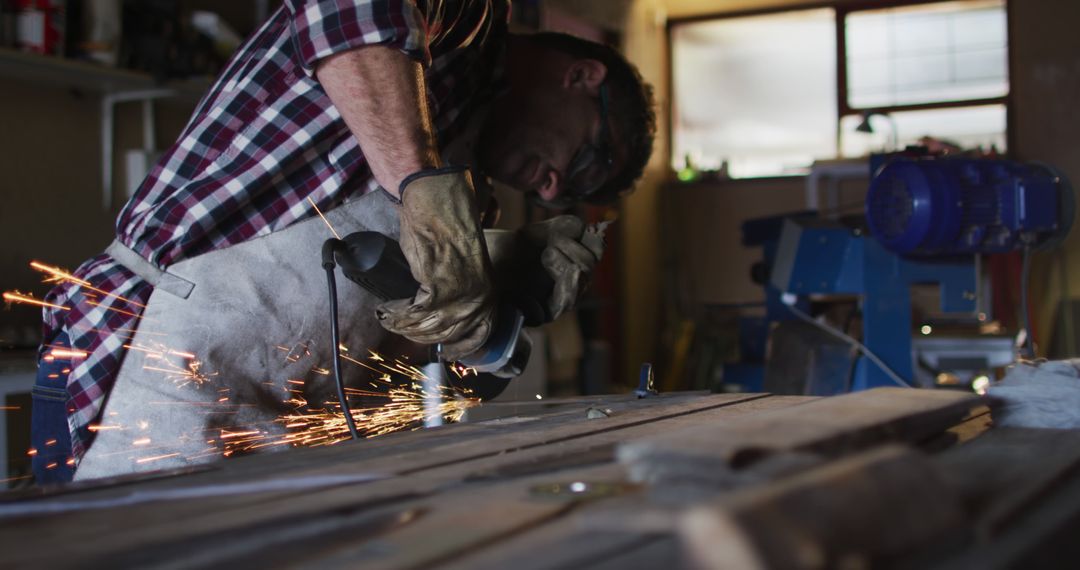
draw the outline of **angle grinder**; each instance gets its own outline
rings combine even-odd
[[[509,274],[527,276],[510,284],[503,284],[491,332],[487,340],[479,350],[457,360],[458,364],[501,378],[512,378],[522,374],[531,354],[532,342],[523,327],[541,325],[552,320],[547,304],[554,284],[537,261],[523,272],[513,271]],[[336,262],[347,278],[384,301],[413,297],[419,288],[419,283],[413,279],[409,265],[398,243],[382,233],[371,231],[363,231],[350,234],[344,238],[328,240],[323,248],[323,264]],[[440,353],[440,347],[436,345],[436,353]]]

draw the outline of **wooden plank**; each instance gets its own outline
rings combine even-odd
[[[684,427],[699,414],[738,414],[742,406],[753,405],[756,410],[764,402],[791,405],[804,402],[805,398],[762,398],[754,399],[712,396],[673,404],[628,409],[602,420],[585,420],[582,412],[572,418],[557,415],[549,429],[533,421],[529,432],[520,429],[523,424],[507,424],[462,449],[447,449],[455,444],[397,454],[378,454],[370,459],[345,457],[320,467],[306,466],[310,472],[340,473],[412,466],[411,475],[373,483],[303,494],[233,497],[208,501],[190,501],[180,504],[161,504],[103,512],[86,512],[21,521],[16,535],[6,534],[5,538],[33,542],[46,536],[63,536],[85,555],[121,552],[135,544],[167,543],[203,537],[210,533],[227,533],[258,521],[287,520],[343,509],[362,509],[384,502],[396,504],[407,502],[409,494],[429,495],[451,487],[477,472],[491,472],[512,464],[554,454],[566,457],[595,446],[610,445],[624,437],[645,436],[671,421],[673,426]],[[273,470],[277,457],[250,458],[250,464],[264,463],[263,477]],[[29,554],[26,560],[53,561],[46,548],[41,555]],[[309,457],[336,450],[307,450]],[[193,476],[204,479],[223,476],[219,473]],[[124,521],[120,526],[104,526],[105,521]],[[487,446],[485,453],[477,455],[475,445]],[[42,550],[25,547],[26,552]],[[350,459],[345,466],[339,460]]]
[[[309,512],[293,510],[277,519],[250,515],[247,520],[265,521],[261,527],[245,530],[243,525],[156,544],[107,552],[100,558],[81,558],[99,564],[154,563],[162,551],[180,554],[196,550],[213,555],[202,560],[208,567],[257,561],[266,566],[368,567],[421,568],[440,567],[525,569],[592,566],[609,562],[645,560],[651,544],[661,553],[670,552],[671,542],[654,531],[627,523],[583,525],[582,521],[621,500],[629,506],[621,518],[627,520],[647,512],[646,496],[634,493],[602,503],[556,503],[540,501],[528,492],[535,484],[578,480],[625,481],[621,467],[607,462],[609,447],[621,441],[653,436],[658,429],[742,425],[746,418],[764,414],[801,416],[810,404],[790,407],[783,415],[760,408],[748,416],[749,408],[775,400],[770,398],[730,407],[702,411],[527,448],[511,453],[427,469],[394,480],[394,484],[429,484],[453,469],[468,472],[432,490],[432,494],[414,499],[394,499],[380,505],[370,500],[340,504],[334,509],[325,504]],[[908,492],[869,492],[874,499],[916,496],[899,505],[926,535],[926,515],[956,512],[942,506],[955,503],[947,485],[933,483],[935,469],[926,474],[927,459],[920,454],[864,460],[877,451],[848,460],[866,461],[874,470],[856,469],[806,485],[805,475],[786,479],[781,484],[749,489],[755,493],[787,487],[786,492],[768,495],[782,505],[819,504],[822,489],[844,495],[853,491],[888,487],[899,478]],[[853,502],[840,499],[823,502],[846,522],[814,525],[814,518],[802,525],[779,525],[757,521],[755,538],[776,528],[816,528],[830,539],[858,536],[866,519],[889,525],[889,516],[858,516],[859,509],[882,509],[882,502],[863,499]],[[314,541],[294,537],[272,545],[282,531],[298,523],[306,528],[329,516],[338,516],[339,532],[316,535]],[[817,434],[825,449],[834,450],[835,435],[826,430]],[[884,551],[896,550],[896,533],[891,527],[876,538],[895,541]],[[913,431],[901,429],[894,433],[901,440],[923,431],[924,425]],[[307,501],[323,501],[334,490],[302,498]],[[813,470],[815,476],[839,468],[836,463]],[[228,550],[231,541],[243,542],[247,547]],[[907,536],[916,545],[923,535]],[[822,513],[802,509],[812,518]],[[851,481],[851,472],[862,477]]]
[[[611,450],[620,442],[657,438],[659,434],[736,428],[740,432],[756,416],[770,416],[769,429],[784,430],[790,439],[813,448],[836,441],[841,422],[833,421],[826,430],[819,421],[811,438],[793,418],[804,420],[815,401],[771,397],[718,404],[719,400],[626,406],[609,418],[586,420],[582,412],[552,415],[542,420],[489,426],[452,426],[445,431],[469,427],[472,436],[461,442],[438,434],[424,434],[423,444],[372,447],[371,453],[354,455],[331,448],[305,451],[306,458],[333,457],[316,466],[291,458],[284,462],[287,473],[352,473],[386,467],[405,471],[405,475],[373,483],[312,492],[159,505],[24,521],[12,539],[21,541],[19,552],[38,553],[15,559],[17,563],[56,565],[74,559],[85,565],[154,565],[199,552],[199,565],[218,566],[258,560],[268,566],[288,565],[389,567],[424,568],[434,565],[466,565],[485,553],[509,545],[500,558],[516,568],[524,560],[542,561],[535,548],[545,532],[573,534],[572,521],[606,505],[539,501],[528,490],[537,483],[592,478],[609,481],[625,481],[623,467],[611,463]],[[596,561],[650,534],[629,528],[609,535],[607,543],[594,537],[565,552],[567,561]],[[265,478],[279,462],[274,455],[237,462],[244,468],[191,476],[212,481],[242,475]],[[928,412],[925,407],[909,406],[905,415],[886,405],[893,413],[876,424],[860,413],[848,418],[860,430],[894,427]],[[61,536],[76,558],[62,558],[45,548],[45,536],[51,544]],[[646,508],[645,498],[631,495],[624,501]],[[900,430],[896,434],[903,439],[920,430]],[[937,400],[932,410],[949,406]],[[775,414],[776,407],[785,407],[787,414]],[[41,545],[21,544],[41,540]]]
[[[706,569],[748,568],[783,568],[802,569],[841,567],[868,568],[931,547],[966,529],[966,520],[959,496],[941,482],[933,464],[925,455],[906,446],[888,445],[841,459],[773,483],[747,488],[689,511],[678,525],[696,567]]]
[[[967,444],[940,454],[934,459],[947,484],[963,496],[974,517],[978,537],[985,543],[991,542],[1024,515],[1026,510],[1034,507],[1058,486],[1063,484],[1080,474],[1080,430],[1062,430],[1027,428],[996,428]]]
[[[644,562],[654,547],[657,558],[671,554],[672,543],[660,533],[643,527],[635,531],[633,523],[612,524],[611,517],[590,525],[582,522],[589,512],[601,504],[583,503],[571,509],[544,509],[522,495],[523,487],[540,482],[622,478],[614,465],[533,476],[526,480],[462,487],[423,504],[439,512],[422,525],[370,542],[353,538],[331,547],[320,546],[317,557],[305,560],[306,565],[331,568],[356,566],[418,568],[512,568],[519,570],[536,568],[619,567],[634,567],[630,562]],[[773,534],[775,529],[810,528],[826,534],[827,542],[840,540],[841,561],[859,564],[867,549],[877,555],[897,553],[948,534],[941,530],[954,528],[959,510],[956,497],[938,480],[924,455],[910,450],[876,450],[820,469],[775,486],[750,490],[760,500],[763,495],[769,502],[808,517],[803,524],[772,524],[768,508],[763,519],[757,520],[755,537]],[[626,510],[621,519],[641,518],[642,511]],[[517,558],[506,558],[505,547],[513,542]],[[823,492],[849,498],[821,501]],[[411,550],[403,555],[386,558],[386,551]],[[643,496],[631,494],[624,499],[644,503]],[[490,524],[491,519],[505,516],[503,526]],[[793,548],[765,548],[769,552],[798,550]],[[489,500],[502,505],[502,509],[489,509]],[[439,537],[429,548],[430,536]],[[812,503],[814,510],[798,507]],[[458,532],[461,524],[470,528]],[[850,500],[852,493],[861,499]]]
[[[817,400],[798,406],[736,417],[724,422],[696,422],[690,430],[671,431],[644,441],[650,444],[710,451],[719,447],[723,458],[730,458],[728,443],[748,442],[756,446],[766,441],[774,450],[825,450],[831,452],[860,449],[875,443],[893,440],[919,440],[950,428],[955,422],[972,423],[967,410],[979,404],[979,399],[962,394],[884,390],[858,398],[833,398],[830,406],[821,405],[830,400]],[[449,568],[514,568],[518,570],[559,567],[587,567],[599,560],[627,560],[633,557],[621,555],[655,533],[646,528],[636,530],[618,522],[618,516],[590,527],[582,522],[583,512],[575,512],[559,525],[509,539],[450,564]],[[929,470],[925,462],[912,462],[907,472],[895,468],[908,463],[906,457],[890,461],[886,470],[901,475],[918,469],[916,476],[904,478],[900,483],[923,482],[922,475]],[[621,519],[648,518],[649,505],[641,504],[636,512],[632,510],[622,513]],[[941,527],[959,524],[956,504],[950,512],[943,505],[938,511],[953,515],[944,518]],[[651,493],[660,500],[680,499],[665,492],[654,486]],[[889,479],[876,473],[865,477],[868,483]],[[720,488],[696,489],[696,495],[724,490]],[[836,492],[846,492],[846,480],[836,483]],[[934,505],[939,496],[932,494],[922,505]],[[915,529],[912,542],[925,537]],[[542,558],[535,558],[535,552],[545,552]],[[852,413],[840,413],[854,405]],[[590,532],[589,528],[604,528],[599,532]],[[620,448],[637,444],[632,440]],[[912,450],[911,457],[922,457]]]
[[[591,560],[585,560],[583,565],[577,568],[587,567],[591,570],[620,570],[670,568],[688,568],[688,563],[685,559],[684,553],[685,549],[678,538],[665,534],[639,536],[629,547],[611,551]]]
[[[537,487],[547,484],[581,480],[599,484],[619,484],[626,475],[619,465],[609,464],[555,474],[544,474],[487,485],[473,485],[442,494],[427,504],[430,509],[428,516],[415,525],[399,529],[382,536],[379,541],[392,555],[372,558],[372,549],[360,547],[332,549],[333,554],[310,560],[309,566],[330,569],[347,569],[362,565],[366,568],[428,569],[450,565],[463,567],[463,560],[476,552],[518,537],[526,537],[545,527],[566,525],[568,515],[592,506],[593,502],[570,497],[553,497],[537,492]],[[633,499],[643,490],[626,486],[623,491],[596,502],[621,498]],[[535,550],[530,557],[540,560]]]
[[[632,442],[619,446],[619,460],[629,466],[639,480],[655,480],[690,473],[713,473],[720,476],[780,451],[801,451],[832,457],[885,442],[921,442],[938,435],[962,421],[982,400],[975,395],[952,391],[891,388],[878,389],[819,399],[798,407],[742,417],[738,421],[664,434],[648,440]]]
[[[614,410],[620,416],[627,411],[638,413],[648,409],[687,406],[686,411],[764,397],[760,394],[710,395],[704,392],[685,392],[664,395],[658,398],[639,400],[633,395],[616,395],[570,398],[566,400],[551,399],[547,405],[555,409],[536,412],[524,418],[510,417],[476,423],[452,424],[424,430],[398,432],[356,442],[344,441],[332,446],[288,449],[276,454],[271,452],[231,458],[227,460],[163,471],[121,476],[97,481],[82,481],[57,487],[38,487],[27,490],[0,492],[0,503],[33,498],[48,500],[65,495],[78,494],[81,501],[128,495],[132,484],[143,490],[170,489],[180,485],[202,485],[257,477],[270,467],[278,476],[308,471],[312,466],[343,461],[366,461],[372,458],[437,449],[442,457],[450,444],[455,451],[463,448],[478,449],[472,441],[521,431],[530,434],[559,425],[587,423],[583,411],[596,406]],[[408,470],[420,470],[432,465],[422,463],[409,465]],[[502,453],[506,449],[497,447],[484,452]],[[172,481],[175,476],[186,476],[183,482]]]
[[[395,503],[392,508],[423,508],[427,514],[424,521],[435,519],[440,522],[420,524],[419,536],[429,536],[424,544],[431,543],[430,533],[447,525],[441,518],[459,516],[461,511],[472,513],[480,509],[491,509],[496,522],[493,527],[470,518],[470,522],[453,524],[450,528],[466,527],[457,530],[440,543],[439,550],[425,554],[414,546],[402,549],[409,551],[395,558],[388,567],[406,567],[426,557],[443,558],[450,556],[448,549],[460,554],[476,547],[474,541],[486,544],[498,537],[504,537],[508,527],[514,533],[544,521],[552,520],[562,513],[560,505],[529,500],[519,507],[502,499],[496,490],[506,488],[520,495],[522,487],[515,478],[508,483],[492,483],[489,479],[480,484],[467,486],[474,490],[467,494],[456,486],[444,489],[444,493],[400,504]],[[567,455],[586,446],[604,445],[610,447],[622,437],[633,437],[635,430],[641,434],[652,432],[654,424],[632,428],[626,432],[606,432],[588,440],[567,441],[555,445],[571,447],[561,451]],[[715,418],[754,412],[780,405],[792,405],[806,401],[806,398],[771,398],[748,402],[754,408],[745,410],[743,406],[719,408],[702,412]],[[393,482],[396,486],[415,486],[432,473],[426,472]],[[182,546],[181,550],[197,546],[205,553],[209,534],[191,541],[191,546]],[[708,420],[696,414],[674,417],[675,422],[690,422],[692,417],[702,422]],[[371,552],[362,546],[358,551],[366,566],[372,563]],[[491,463],[513,461],[513,455],[491,458]],[[551,453],[546,447],[520,452],[524,454]],[[552,476],[549,470],[533,477],[539,480]],[[456,506],[461,499],[472,505],[469,509]],[[407,538],[400,541],[402,545],[413,544],[414,538]],[[319,560],[319,566],[331,564],[330,560]],[[155,553],[163,549],[158,545],[150,549]],[[444,506],[445,501],[451,501],[451,507]],[[326,547],[326,552],[334,552],[334,548]],[[407,534],[413,534],[412,530],[402,529]],[[303,551],[310,554],[312,550],[305,547]],[[383,538],[383,546],[390,539]],[[260,548],[274,548],[265,544]],[[355,535],[349,539],[356,542]]]
[[[558,522],[545,525],[470,552],[461,557],[436,564],[433,568],[449,570],[498,570],[508,568],[516,570],[538,570],[554,568],[591,568],[603,566],[630,568],[657,568],[646,564],[639,564],[643,549],[674,535],[675,510],[659,508],[651,501],[648,491],[641,493],[592,502],[584,502]],[[604,472],[587,473],[579,471],[562,473],[563,481],[588,481],[601,473],[608,477],[625,477],[625,471],[613,465]],[[670,558],[665,565],[673,566]]]
[[[994,536],[993,540],[977,542],[961,554],[925,567],[953,570],[976,568],[990,570],[1024,568],[1073,568],[1080,557],[1080,545],[1075,538],[1080,527],[1080,474],[1074,473],[1051,488],[1034,504],[1017,515],[1010,525],[1000,529]]]
[[[938,436],[925,441],[919,448],[930,453],[944,451],[972,440],[988,432],[993,425],[991,410],[988,405],[981,405],[973,408],[963,420]]]
[[[618,527],[608,530],[584,528],[580,524],[585,510],[592,509],[593,505],[582,505],[578,511],[567,513],[564,520],[542,526],[525,533],[477,549],[458,559],[446,561],[430,566],[442,570],[502,570],[510,567],[516,570],[545,570],[555,568],[593,568],[610,559],[620,559],[625,564],[624,554],[632,553],[666,535],[623,530]],[[630,564],[621,568],[657,568],[661,566],[634,565]],[[671,564],[669,559],[667,567],[680,567]]]
[[[971,412],[981,401],[966,394],[883,390],[853,398],[833,398],[813,401],[799,406],[737,417],[725,422],[698,422],[686,430],[665,432],[649,439],[624,442],[619,449],[640,445],[695,454],[695,458],[715,452],[723,461],[718,468],[734,467],[739,471],[750,471],[761,463],[735,461],[742,446],[775,453],[785,450],[818,450],[834,454],[858,450],[885,441],[917,441],[946,432],[950,437],[934,437],[936,444],[972,437],[985,429],[986,408]],[[657,529],[636,528],[618,521],[665,516],[649,504],[640,504],[637,511],[629,510],[592,524],[585,522],[586,512],[572,512],[563,523],[504,541],[447,566],[451,568],[512,568],[516,569],[590,567],[601,562],[619,564],[637,559],[631,553],[657,534]],[[723,491],[732,484],[765,483],[767,474],[755,473],[752,477],[711,480],[707,475],[699,479],[709,483],[687,495],[674,494],[666,486],[670,481],[649,479],[653,501],[683,501]],[[691,468],[707,471],[718,467],[713,464],[704,465],[695,461]],[[663,461],[678,461],[685,456],[663,453]],[[954,517],[945,521],[944,526],[958,524]],[[535,558],[534,552],[545,552],[543,558]],[[900,459],[889,468],[906,463]],[[925,460],[908,469],[926,465]],[[842,492],[845,486],[841,482],[836,489]]]

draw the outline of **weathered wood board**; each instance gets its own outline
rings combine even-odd
[[[817,492],[847,493],[846,479],[876,481],[866,466],[901,465],[908,456],[941,481],[923,501],[947,499],[974,510],[937,518],[941,529],[956,525],[1007,539],[1011,521],[1020,520],[1023,508],[1075,477],[1080,455],[1054,443],[1055,459],[1023,489],[1002,493],[995,490],[1023,479],[1024,469],[1018,465],[969,485],[972,470],[987,469],[987,453],[999,453],[993,438],[1009,445],[1048,446],[1038,433],[987,437],[984,402],[971,394],[887,389],[828,399],[754,394],[668,394],[642,400],[621,396],[553,402],[548,411],[475,423],[466,423],[331,446],[226,460],[194,472],[139,481],[117,481],[53,491],[0,494],[0,567],[122,567],[515,568],[676,568],[709,562],[686,529],[689,512],[720,513],[746,536],[748,557],[767,566],[771,559],[753,556],[770,525],[800,520],[789,511]],[[642,477],[640,466],[650,462],[727,468],[737,476],[725,479],[676,477],[681,493],[669,493],[672,479]],[[35,515],[3,516],[5,508],[63,508],[126,501],[151,493],[189,493],[182,500],[163,500]],[[822,505],[850,525],[861,520],[844,504]],[[822,530],[821,553],[852,548]],[[925,533],[911,532],[909,542],[888,542],[890,548],[917,548]],[[771,461],[789,456],[810,456],[778,470],[767,468]],[[935,562],[962,561],[963,545]],[[610,410],[610,415],[589,419],[589,407]],[[273,484],[261,492],[244,492],[246,485]],[[199,497],[207,489],[238,490]],[[382,477],[359,483],[364,473]],[[911,479],[897,476],[899,489]]]

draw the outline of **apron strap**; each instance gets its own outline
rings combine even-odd
[[[105,250],[112,258],[144,280],[156,287],[182,299],[187,299],[195,286],[195,284],[183,278],[165,271],[159,268],[128,247],[115,239]]]

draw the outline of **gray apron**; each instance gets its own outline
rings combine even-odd
[[[155,285],[100,419],[101,427],[75,473],[76,480],[184,466],[221,459],[227,442],[253,436],[236,434],[257,431],[268,440],[286,429],[276,418],[296,408],[285,400],[299,395],[319,409],[328,401],[336,405],[330,335],[328,289],[319,251],[324,241],[333,236],[323,219],[315,216],[268,235],[179,262],[162,271],[116,242],[108,250],[116,260]],[[372,316],[379,300],[337,273],[341,342],[358,361],[367,358],[367,349],[382,349],[388,335]],[[363,229],[379,231],[397,239],[399,231],[397,210],[382,191],[374,191],[325,213],[330,224],[341,236]],[[347,382],[364,385],[375,374],[348,362],[342,364]],[[199,361],[197,374],[192,374],[192,361]]]

